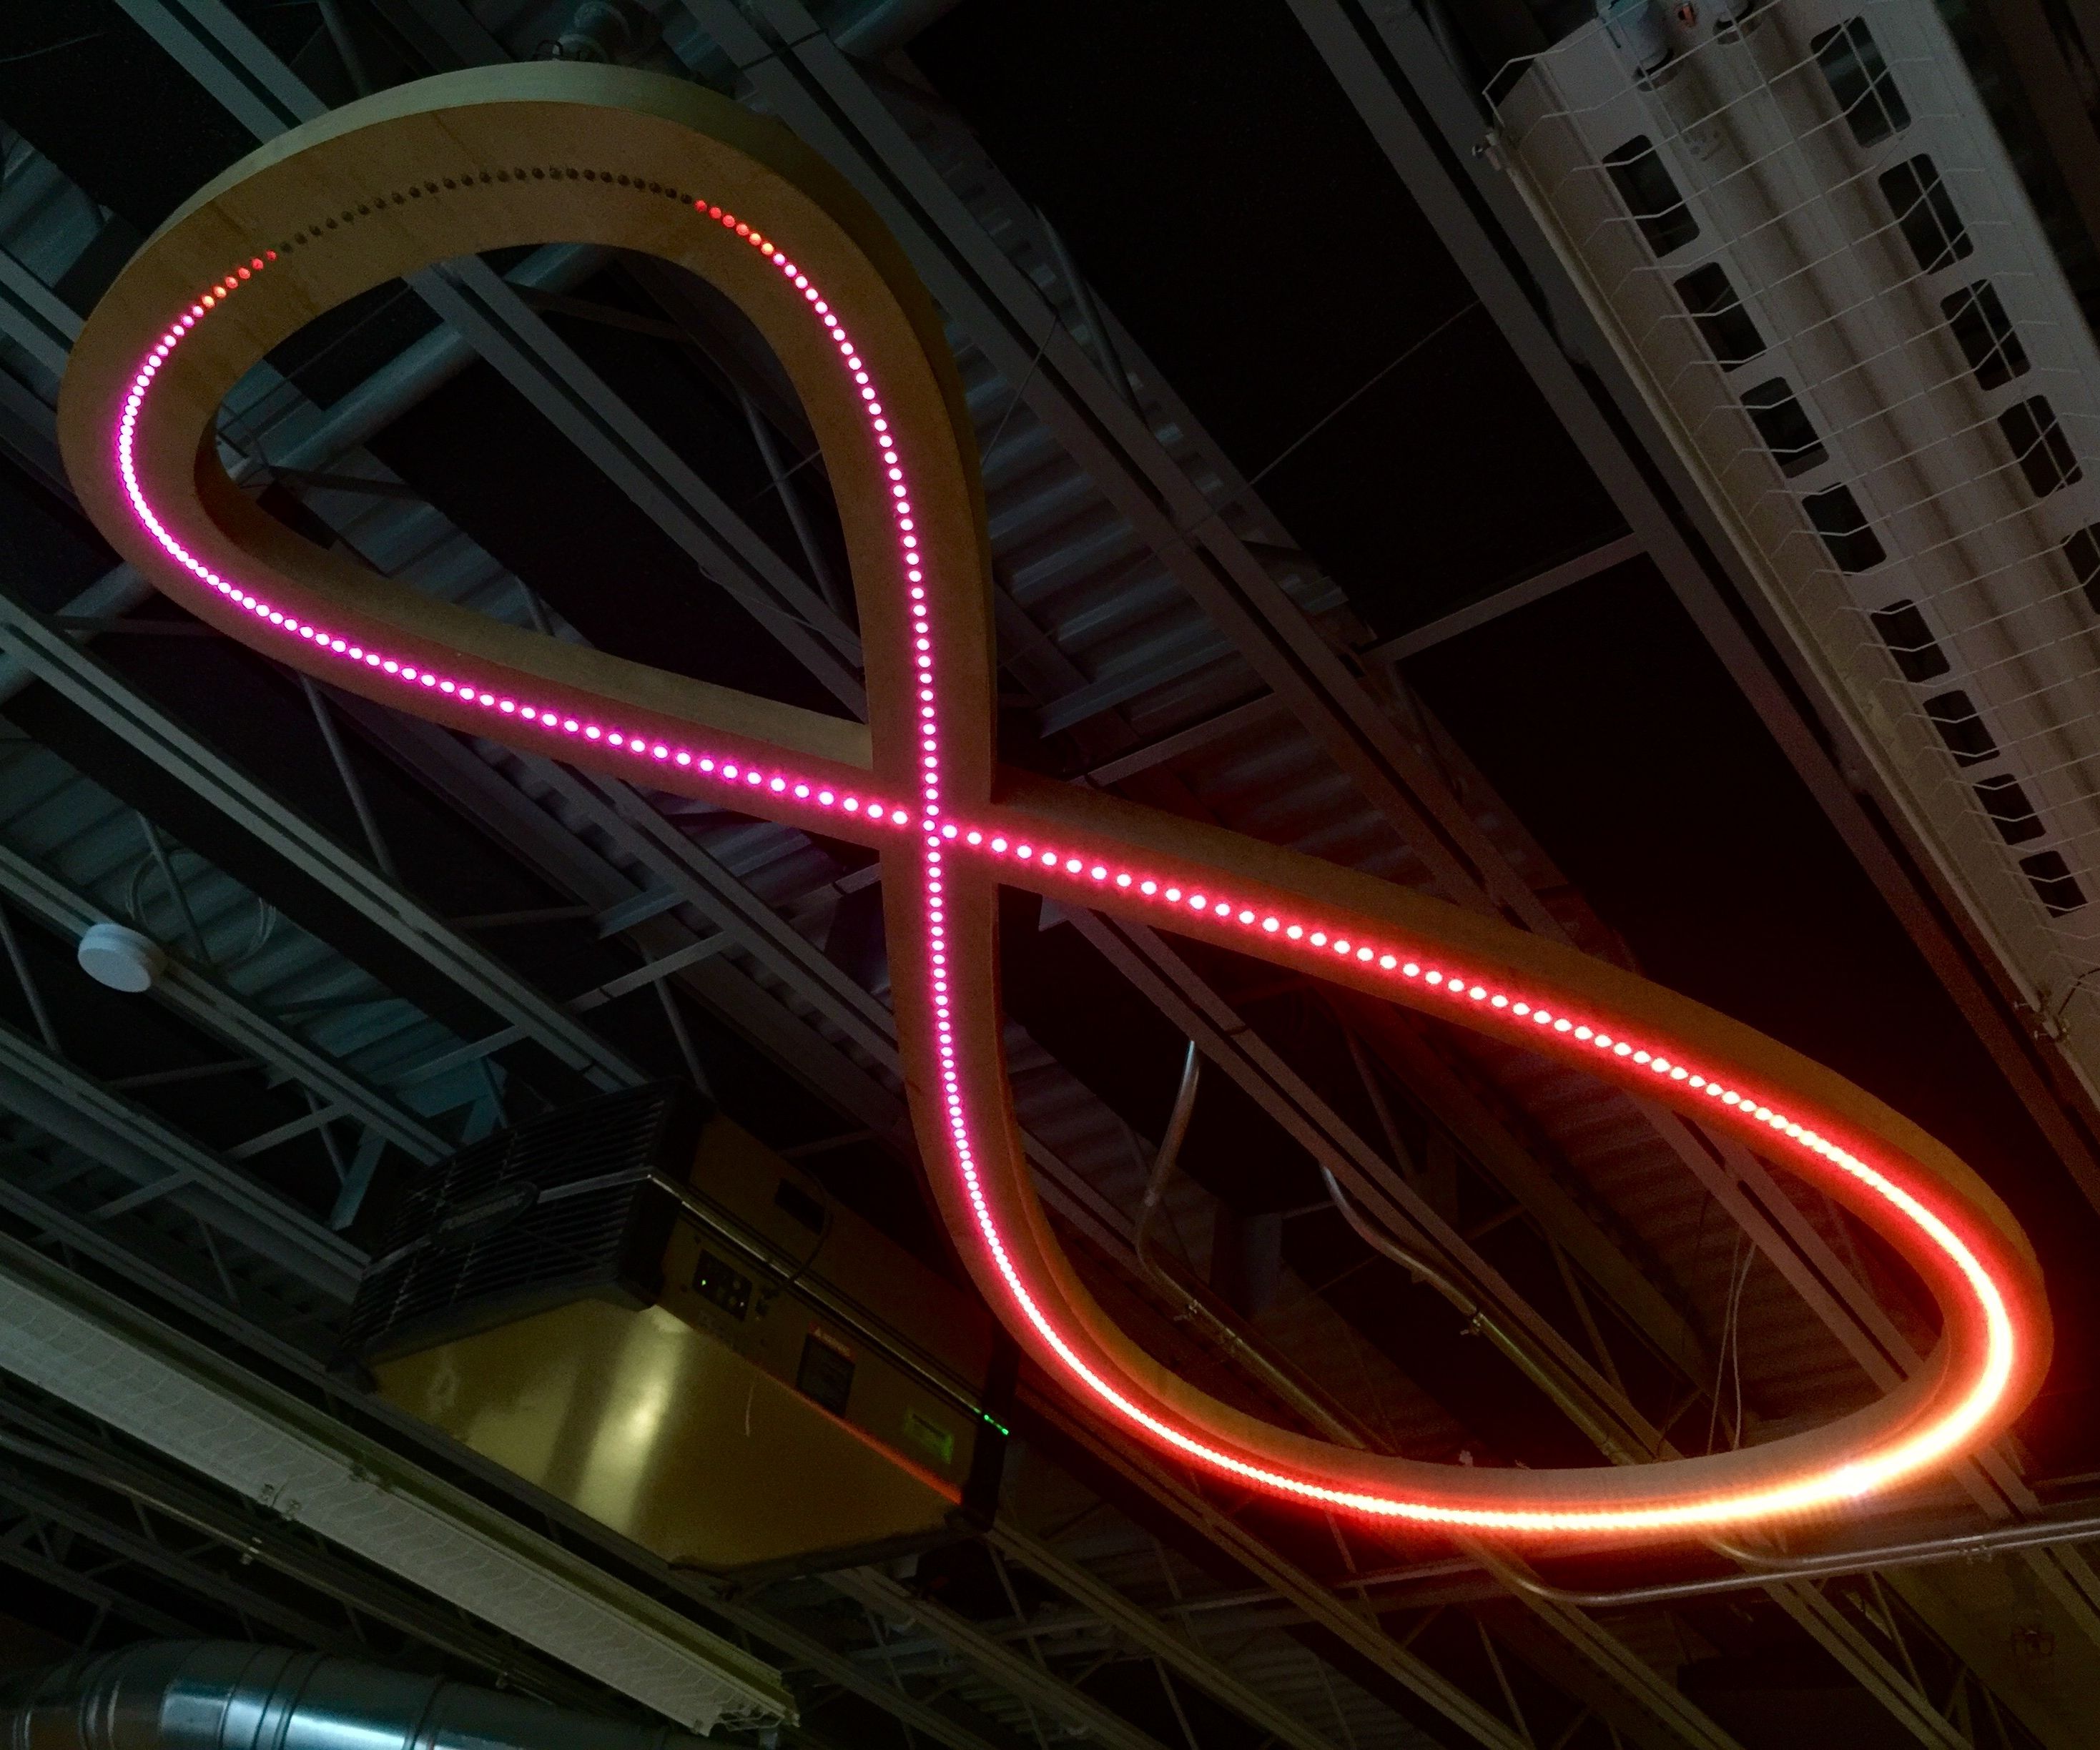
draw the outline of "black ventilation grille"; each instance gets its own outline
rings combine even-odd
[[[658,1273],[675,1214],[671,1198],[648,1185],[652,1171],[682,1183],[689,1176],[706,1109],[689,1085],[667,1082],[617,1092],[486,1137],[438,1166],[405,1199],[358,1292],[347,1332],[352,1352],[368,1360],[428,1345],[588,1295],[646,1306],[661,1291]]]

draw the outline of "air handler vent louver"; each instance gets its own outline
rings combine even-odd
[[[368,1360],[430,1343],[582,1297],[608,1298],[639,1307],[660,1292],[660,1264],[674,1216],[671,1199],[650,1185],[651,1175],[683,1180],[708,1112],[690,1089],[665,1082],[618,1092],[545,1117],[470,1145],[439,1167],[406,1198],[358,1295],[350,1323],[351,1342]]]

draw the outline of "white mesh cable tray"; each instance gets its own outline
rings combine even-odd
[[[199,1353],[133,1313],[90,1305],[90,1290],[11,1245],[0,1244],[0,1368],[463,1609],[692,1730],[776,1725],[794,1718],[793,1702],[773,1671],[742,1651],[321,1415]]]
[[[2090,1087],[2100,1094],[2100,354],[1959,55],[1929,0],[1740,0],[1732,7],[1617,9],[1612,23],[1581,29],[1503,83],[1495,149],[1721,524],[1968,907]]]

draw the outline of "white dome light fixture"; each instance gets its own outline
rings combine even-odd
[[[90,977],[110,989],[129,994],[139,994],[150,989],[167,966],[166,956],[160,946],[143,934],[123,925],[107,922],[93,924],[82,937],[76,954],[79,964]]]

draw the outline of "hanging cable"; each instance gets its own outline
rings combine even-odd
[[[1189,1041],[1174,1104],[1152,1165],[1134,1228],[1133,1243],[1141,1272],[1180,1304],[1179,1317],[1202,1324],[1241,1363],[1256,1374],[1282,1399],[1333,1440],[1360,1449],[1368,1449],[1365,1440],[1244,1337],[1233,1324],[1215,1313],[1189,1289],[1180,1283],[1152,1254],[1150,1232],[1189,1129],[1201,1079],[1202,1056],[1195,1041]]]

